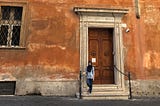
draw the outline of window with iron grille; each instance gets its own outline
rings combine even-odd
[[[0,18],[0,46],[5,46],[9,47],[20,46],[21,29],[22,23],[22,17],[23,7],[17,6],[1,6],[0,9],[1,9],[0,13],[1,11],[0,15],[1,13]]]

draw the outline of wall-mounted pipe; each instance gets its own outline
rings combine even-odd
[[[140,15],[141,15],[140,11],[140,7],[139,0],[135,0],[135,8],[136,16],[139,20],[140,19]]]

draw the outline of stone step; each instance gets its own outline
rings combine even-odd
[[[112,89],[93,89],[92,92],[120,92],[124,90],[122,89],[114,90]],[[87,91],[86,90],[86,92],[87,92]]]
[[[95,99],[100,100],[103,99],[101,100],[114,99],[112,100],[119,99],[123,99],[127,100],[129,96],[129,93],[124,91],[116,91],[112,92],[93,92],[90,94],[87,92],[83,92],[82,95],[82,99],[92,100]],[[76,93],[77,98],[79,98],[80,94],[79,96],[79,93]]]
[[[105,85],[106,84],[102,85],[93,85],[94,88],[106,88],[117,89],[118,87],[118,85],[113,84],[109,84]]]
[[[123,91],[113,91],[111,92],[93,92],[90,94],[89,95],[95,96],[94,95],[96,96],[97,95],[120,95],[125,94],[123,95],[128,95],[128,93]],[[88,95],[88,94],[88,92],[83,92],[82,96],[83,95]]]
[[[93,85],[93,91],[97,92],[98,91],[104,92],[111,91],[122,91],[123,89],[122,88],[118,88],[118,87],[119,86],[115,85],[111,84],[113,85]]]
[[[93,87],[92,90],[92,91],[99,92],[99,91],[103,92],[107,92],[110,91],[108,92],[113,91],[123,91],[123,89],[121,88],[113,88],[115,89],[111,88],[97,88]],[[86,89],[86,91],[87,91],[87,90]]]
[[[128,100],[128,95],[104,95],[106,96],[102,95],[104,96],[82,96],[82,99],[87,100]]]
[[[82,94],[82,98],[85,99],[99,99],[97,100],[102,99],[128,99],[128,93],[126,92],[92,92],[92,94],[87,94],[89,93],[85,92]]]
[[[118,86],[116,85],[105,85],[103,86],[93,85],[93,88],[96,89],[113,89],[117,90],[118,88]]]
[[[128,99],[129,95],[129,92],[124,90],[123,88],[119,88],[118,85],[112,84],[108,84],[104,85],[93,85],[92,94],[88,94],[87,89],[88,89],[87,87],[85,91],[83,91],[82,95],[82,99],[99,99],[97,100],[102,99]],[[77,96],[78,97],[79,97],[78,93]]]

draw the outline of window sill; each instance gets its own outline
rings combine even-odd
[[[22,50],[26,49],[26,47],[16,46],[0,46],[0,50],[3,49],[11,49]]]

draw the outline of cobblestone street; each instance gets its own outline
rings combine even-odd
[[[75,98],[67,97],[53,97],[35,96],[1,96],[0,99],[0,106],[159,106],[160,103],[160,99],[156,98],[157,99],[141,99],[123,100],[80,100]]]

